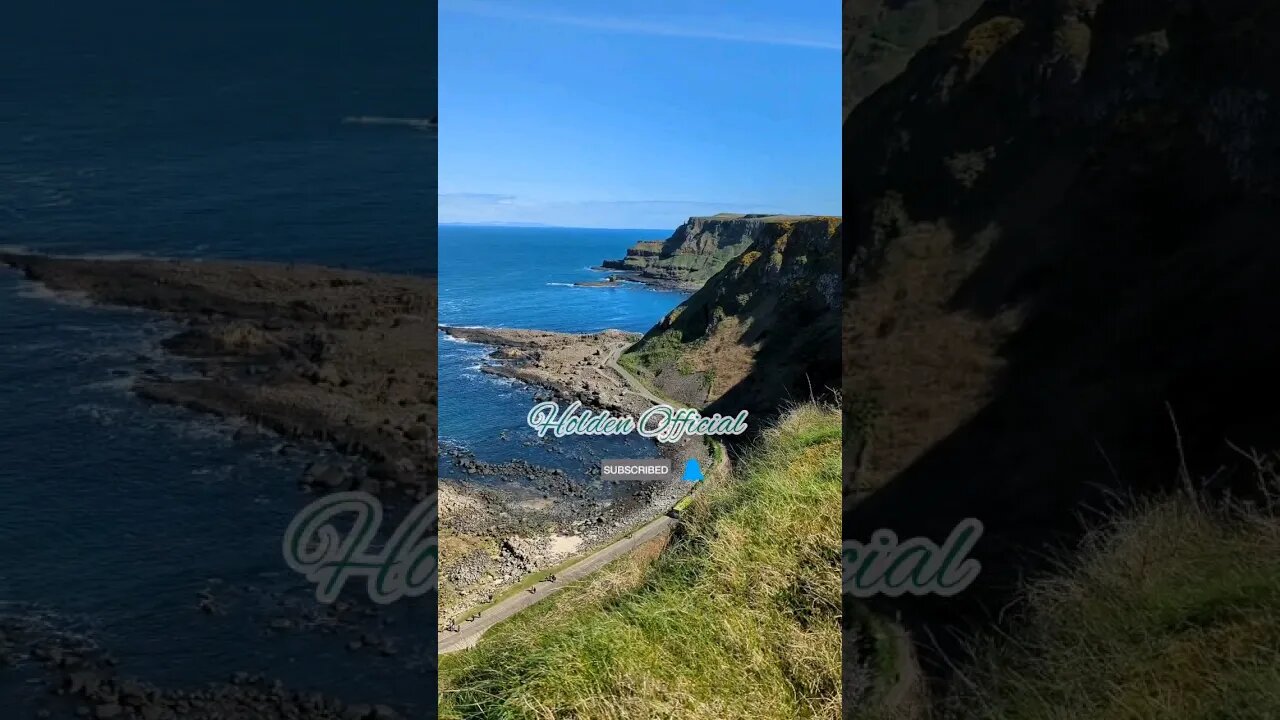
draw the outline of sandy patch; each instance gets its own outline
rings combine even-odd
[[[570,555],[578,551],[583,544],[584,540],[581,536],[562,536],[556,535],[549,538],[547,542],[546,548],[548,555],[555,557],[562,557]]]

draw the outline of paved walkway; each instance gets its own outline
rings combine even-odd
[[[481,618],[461,624],[459,632],[444,631],[438,635],[438,654],[445,654],[472,647],[486,631],[502,621],[543,600],[567,585],[585,578],[609,563],[628,554],[651,540],[668,537],[676,520],[664,515],[654,519],[628,536],[581,559],[572,565],[556,572],[556,582],[541,582],[536,585],[536,592],[520,591],[502,600],[482,613]]]

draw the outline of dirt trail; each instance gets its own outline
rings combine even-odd
[[[639,395],[656,405],[665,404],[678,408],[685,406],[673,400],[664,400],[653,393],[637,378],[632,375],[618,363],[619,356],[630,346],[625,344],[619,344],[611,353],[603,366],[612,370],[631,388],[629,392]]]

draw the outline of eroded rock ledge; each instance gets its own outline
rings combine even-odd
[[[436,280],[293,264],[164,260],[105,260],[0,253],[0,260],[53,290],[81,294],[97,302],[164,312],[184,322],[187,328],[163,343],[168,352],[191,361],[192,374],[182,377],[145,372],[134,386],[140,397],[222,416],[246,418],[287,437],[318,440],[368,460],[368,476],[325,477],[331,489],[359,484],[373,493],[398,489],[424,498],[434,487],[437,452]]]

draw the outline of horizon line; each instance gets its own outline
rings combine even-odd
[[[597,225],[566,225],[545,223],[523,222],[515,221],[511,222],[495,221],[482,222],[464,221],[455,221],[443,222],[437,221],[437,227],[452,226],[457,227],[479,227],[513,229],[523,228],[528,229],[589,229],[612,230],[634,230],[671,232],[675,228],[659,227],[628,227]],[[679,227],[678,223],[675,227]]]

